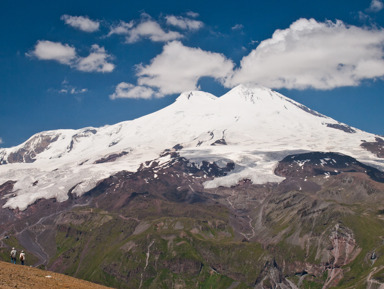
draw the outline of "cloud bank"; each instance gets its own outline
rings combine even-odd
[[[138,97],[149,98],[151,91],[157,96],[178,93],[188,90],[199,89],[198,84],[199,79],[203,77],[210,77],[230,88],[242,83],[257,83],[271,88],[304,89],[311,88],[323,90],[346,86],[356,86],[366,79],[380,78],[384,76],[384,29],[349,26],[340,21],[333,22],[329,21],[319,22],[313,19],[299,19],[290,25],[287,29],[275,31],[271,38],[260,42],[258,46],[240,61],[239,67],[235,69],[232,61],[221,54],[185,46],[179,41],[173,41],[166,44],[161,53],[151,60],[150,64],[137,66],[137,86],[125,84],[117,88],[112,98],[125,97],[133,97],[136,92]]]
[[[75,48],[67,44],[63,44],[59,42],[54,42],[43,40],[39,40],[35,46],[34,50],[26,54],[28,56],[34,57],[40,60],[52,60],[69,66],[77,70],[87,72],[112,72],[116,66],[108,61],[113,57],[108,54],[104,48],[99,46],[96,44],[92,45],[90,54],[86,57],[81,57],[77,55]]]
[[[244,83],[252,82],[272,88],[303,89],[310,88],[324,90],[347,86],[356,86],[366,79],[375,79],[384,77],[384,32],[382,28],[347,25],[340,20],[319,22],[314,19],[300,19],[292,23],[288,28],[275,31],[271,38],[261,41],[258,46],[242,59],[237,67],[232,60],[219,53],[204,50],[197,47],[188,47],[181,43],[180,39],[185,39],[186,31],[196,31],[204,26],[203,22],[196,20],[198,13],[190,12],[183,16],[167,15],[157,22],[143,12],[140,20],[127,22],[121,21],[116,26],[110,26],[109,36],[116,34],[124,36],[126,43],[132,44],[145,39],[155,42],[165,42],[162,52],[151,60],[149,64],[140,64],[136,66],[137,84],[122,82],[117,85],[111,98],[141,98],[160,97],[185,91],[199,89],[199,80],[204,77],[212,78],[228,88]],[[80,57],[73,46],[57,42],[39,40],[29,55],[41,60],[52,60],[83,72],[92,72],[109,73],[115,70],[111,55],[107,53],[106,49],[96,44],[92,45],[88,56]],[[91,20],[87,17],[63,15],[62,18],[67,24],[84,31],[91,32],[99,29],[99,23]],[[382,0],[372,0],[369,10],[375,12],[382,10],[384,6]],[[243,30],[242,24],[235,24],[231,30]],[[159,24],[171,26],[179,30],[174,31],[164,28]]]
[[[94,21],[90,19],[86,16],[77,16],[63,15],[61,18],[66,24],[76,29],[89,33],[94,32],[99,30],[100,24],[98,21]]]
[[[288,28],[284,30],[276,30],[271,38],[263,41],[247,56],[242,59],[239,68],[233,72],[232,76],[226,79],[225,85],[229,87],[246,82],[256,82],[272,88],[304,89],[309,88],[322,89],[322,90],[345,86],[357,86],[362,80],[380,77],[384,76],[384,55],[383,51],[384,43],[384,31],[380,29],[361,28],[354,26],[347,26],[342,21],[320,23],[313,19],[299,19]]]

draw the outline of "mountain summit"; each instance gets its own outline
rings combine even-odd
[[[223,166],[230,162],[235,164],[234,169],[228,174],[208,180],[203,184],[207,189],[219,186],[232,186],[244,179],[249,179],[255,184],[281,181],[285,179],[272,173],[278,162],[289,154],[314,151],[337,152],[351,156],[364,163],[383,169],[384,165],[377,156],[362,146],[363,142],[374,143],[376,136],[338,122],[265,87],[244,85],[239,85],[221,97],[216,97],[206,92],[194,91],[181,94],[173,104],[159,111],[137,119],[99,128],[90,127],[77,130],[57,130],[38,133],[17,147],[0,149],[0,184],[9,181],[14,182],[12,193],[2,197],[6,200],[4,207],[24,209],[37,200],[43,198],[54,198],[60,202],[68,199],[68,192],[80,196],[95,187],[98,182],[120,171],[136,171],[143,163],[157,159],[160,164],[168,162],[170,158],[161,156],[164,151],[177,149],[179,154],[197,165],[205,161]]]

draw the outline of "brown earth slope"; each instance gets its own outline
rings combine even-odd
[[[14,265],[10,263],[0,262],[0,288],[4,289],[13,288],[21,288],[25,289],[34,288],[45,289],[66,288],[89,289],[104,289],[111,288],[89,282],[64,275],[31,267],[18,265]]]

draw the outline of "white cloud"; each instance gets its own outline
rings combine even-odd
[[[72,27],[80,30],[86,32],[94,32],[98,30],[99,30],[100,23],[98,21],[94,21],[90,19],[86,16],[77,16],[63,15],[61,18],[66,24],[72,26]]]
[[[104,47],[101,47],[96,44],[92,45],[90,54],[86,57],[81,57],[77,55],[75,48],[70,46],[67,44],[63,44],[59,42],[43,41],[38,41],[33,51],[26,54],[28,56],[33,56],[40,60],[53,60],[63,64],[67,65],[78,70],[88,72],[113,72],[115,65],[109,62],[112,57],[106,53]]]
[[[382,1],[380,0],[372,0],[369,9],[368,7],[368,11],[374,12],[378,12],[382,10],[384,7],[384,5]]]
[[[115,65],[111,63],[107,61],[112,57],[110,55],[106,53],[104,47],[101,47],[96,44],[94,44],[91,49],[91,53],[87,57],[83,58],[79,58],[79,59],[75,66],[77,70],[88,72],[111,72],[115,69]]]
[[[247,56],[242,59],[240,68],[235,71],[232,78],[227,79],[226,86],[230,87],[240,83],[251,82],[256,82],[272,88],[304,89],[309,87],[317,89],[330,89],[343,86],[354,86],[359,84],[361,80],[380,77],[384,76],[384,29],[376,29],[361,28],[354,26],[347,26],[342,21],[320,23],[313,19],[299,19],[286,30],[276,30],[271,38],[263,41]]]
[[[179,93],[188,90],[193,90],[197,89],[197,82],[202,77],[211,77],[222,82],[233,70],[233,62],[221,54],[205,51],[198,48],[192,48],[184,46],[178,41],[174,41],[165,45],[161,54],[152,59],[150,64],[146,66],[139,65],[137,75],[139,76],[138,83],[141,86],[146,86],[158,88],[161,94],[168,94]]]
[[[0,144],[4,143],[3,142],[3,139],[1,137],[0,139]]]
[[[203,22],[187,18],[179,16],[169,15],[165,17],[166,19],[167,24],[170,25],[186,30],[197,30],[203,27]]]
[[[115,34],[120,35],[125,35],[126,43],[135,43],[144,39],[148,39],[154,42],[166,42],[179,39],[184,38],[183,34],[179,32],[170,30],[165,30],[158,21],[153,20],[150,15],[142,12],[140,21],[134,21],[126,22],[122,21],[117,25],[111,26],[107,37]],[[193,19],[180,16],[168,15],[164,17],[167,25],[176,27],[185,30],[197,30],[204,26],[203,22]],[[196,17],[199,15],[192,12],[191,17]]]
[[[371,17],[363,12],[361,11],[359,11],[358,14],[359,20],[365,22],[363,21],[367,21],[371,19]]]
[[[68,89],[70,90],[64,88],[60,90],[59,93],[66,94],[81,94],[87,92],[88,90],[84,88],[85,89],[70,88],[72,89]]]
[[[72,85],[65,79],[64,79],[61,84],[61,88],[59,89],[55,89],[53,88],[48,90],[48,91],[62,94],[66,94],[77,95],[82,94],[88,92],[88,89],[86,88],[78,88]]]
[[[235,30],[241,30],[245,27],[241,24],[237,24],[235,25],[230,29]]]
[[[108,35],[109,36],[113,35],[114,34],[121,35],[125,35],[129,34],[130,29],[134,26],[134,22],[132,21],[128,22],[120,21],[120,23],[118,25],[114,26],[112,26]]]
[[[40,60],[52,60],[60,62],[60,63],[70,65],[76,58],[76,53],[75,48],[70,46],[67,44],[62,44],[58,42],[44,41],[38,41],[34,50],[30,53],[26,55],[30,56],[34,56]]]
[[[173,40],[182,38],[184,36],[179,33],[174,31],[169,31],[167,32],[162,29],[158,23],[150,19],[146,19],[140,23],[135,27],[134,27],[128,31],[126,39],[127,43],[134,43],[139,41],[144,38],[150,39],[151,41],[158,42],[165,42]]]
[[[78,94],[82,94],[88,91],[89,90],[85,88],[81,89],[78,89],[74,87],[70,88],[61,88],[63,89],[59,90],[59,93],[64,94],[72,94],[70,95]]]
[[[136,86],[132,84],[124,82],[119,83],[116,88],[114,93],[109,97],[112,99],[120,98],[141,99],[149,99],[153,97],[162,97],[163,95],[157,92],[151,88],[150,87],[142,86]]]
[[[186,15],[192,18],[195,18],[199,16],[199,13],[193,12],[194,11],[190,11],[186,13]]]

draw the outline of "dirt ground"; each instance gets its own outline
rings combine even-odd
[[[0,288],[3,289],[14,288],[33,289],[37,288],[42,289],[59,289],[65,288],[88,289],[105,289],[110,288],[103,286],[57,273],[42,270],[31,267],[18,265],[0,261]]]

